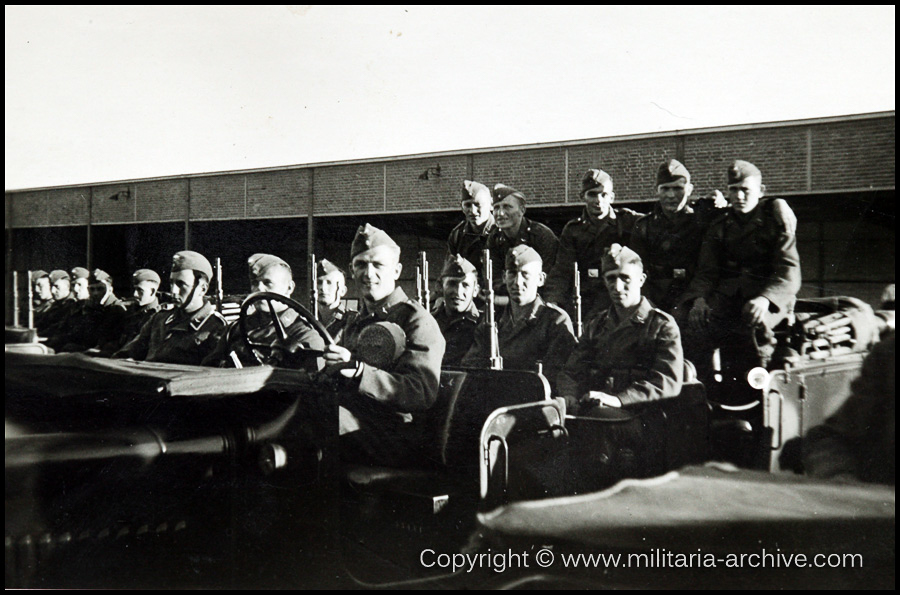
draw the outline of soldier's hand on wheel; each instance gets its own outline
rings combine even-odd
[[[354,378],[360,376],[362,369],[360,363],[353,360],[351,352],[345,348],[335,344],[331,344],[326,346],[323,356],[325,363],[327,374],[337,374],[349,378]]]
[[[329,366],[343,364],[348,362],[352,359],[352,355],[350,351],[344,347],[334,344],[326,346],[323,356],[326,366]]]
[[[708,324],[711,310],[703,297],[696,299],[689,315],[689,323],[692,329],[697,330],[701,330]]]
[[[748,301],[743,308],[743,312],[745,319],[752,327],[762,323],[764,316],[769,310],[770,301],[761,295]]]

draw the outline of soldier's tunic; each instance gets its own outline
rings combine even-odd
[[[231,324],[213,352],[202,361],[202,365],[218,367],[236,367],[231,355],[233,351],[243,367],[260,365],[260,363],[248,349],[244,340],[239,319]],[[277,314],[287,335],[288,342],[309,350],[323,351],[325,347],[325,340],[308,323],[301,318],[295,310],[289,308]],[[270,313],[257,310],[247,316],[247,325],[249,338],[252,342],[270,345],[277,339],[277,333]],[[312,372],[322,368],[323,362],[317,354],[306,357],[298,350],[299,362],[307,370]],[[277,358],[280,354],[278,350],[261,349],[260,353],[264,356],[272,355]],[[274,363],[271,365],[285,365]]]
[[[614,307],[601,313],[589,322],[581,339],[558,378],[558,392],[574,410],[585,393],[592,390],[601,391],[619,398],[624,406],[676,396],[681,392],[684,370],[684,363],[679,328],[670,315],[652,306],[646,298],[642,298],[636,310],[626,319],[620,320]]]
[[[48,313],[52,310],[55,300],[51,299],[43,301],[33,300],[33,316],[35,328],[40,329],[46,325],[46,320]]]
[[[53,300],[48,310],[45,312],[40,321],[40,325],[36,324],[41,336],[51,338],[56,336],[63,331],[68,319],[76,310],[78,303],[74,296],[70,293],[67,297],[61,300]]]
[[[696,272],[703,239],[711,222],[724,214],[724,210],[709,208],[695,210],[689,205],[671,217],[666,216],[661,207],[657,204],[651,213],[641,217],[635,222],[631,238],[631,248],[641,256],[647,278],[641,292],[657,307],[675,316],[676,320],[682,321],[687,318],[683,308],[679,308],[683,301],[683,296]]]
[[[476,329],[480,315],[479,311],[473,302],[466,311],[459,313],[449,313],[444,306],[441,298],[436,302],[432,312],[446,341],[446,347],[442,366],[458,366],[474,342]]]
[[[723,366],[736,366],[734,372],[737,378],[755,365],[765,365],[773,349],[773,335],[771,329],[791,313],[801,281],[800,263],[793,229],[789,228],[782,213],[791,208],[781,199],[763,198],[751,213],[741,214],[730,209],[710,226],[703,243],[697,272],[685,296],[686,303],[703,296],[712,310],[707,331],[699,336],[692,336],[688,342],[698,344],[690,349],[697,352],[698,372],[703,372],[710,354],[716,346],[722,349]],[[762,324],[753,331],[742,320],[742,309],[747,301],[762,295],[771,302]]]
[[[474,230],[466,219],[461,222],[448,235],[448,253],[453,256],[460,255],[475,266],[479,274],[479,278],[483,278],[483,273],[481,259],[483,250],[488,247],[487,243],[491,234],[498,230],[492,215],[481,232]]]
[[[633,227],[640,214],[627,208],[611,209],[606,218],[598,219],[588,214],[586,207],[581,216],[568,222],[560,237],[560,246],[556,261],[552,268],[545,262],[544,269],[549,271],[547,280],[540,294],[548,301],[559,305],[574,314],[574,263],[578,263],[581,282],[583,317],[587,320],[589,312],[596,312],[610,307],[611,303],[603,281],[601,261],[606,249],[615,243],[628,245]]]
[[[139,335],[112,356],[140,360],[184,364],[199,365],[215,348],[225,331],[226,321],[215,309],[213,305],[207,302],[191,315],[186,315],[180,310],[163,310],[155,314],[142,328]]]
[[[107,341],[99,347],[102,355],[110,356],[120,349],[137,336],[145,323],[155,314],[161,310],[161,306],[158,299],[154,298],[151,302],[143,306],[139,306],[136,302],[131,302],[126,305],[126,311],[121,321],[121,331],[119,335]]]
[[[319,317],[319,321],[323,323],[329,333],[336,343],[340,344],[344,326],[347,320],[348,312],[346,308],[342,304],[330,311],[328,316],[323,316],[324,312],[320,305]]]
[[[528,315],[514,322],[511,315],[511,306],[506,306],[498,321],[499,350],[502,358],[504,369],[536,371],[538,361],[542,362],[543,373],[553,385],[558,374],[569,357],[577,342],[574,334],[571,320],[566,312],[554,305],[545,303],[538,295]],[[488,367],[490,362],[490,329],[484,319],[476,331],[474,344],[462,361],[462,365],[468,367]]]
[[[115,339],[120,334],[126,311],[126,303],[110,292],[99,305],[86,301],[80,310],[80,316],[77,310],[70,316],[70,322],[67,332],[58,337],[55,343],[60,346],[58,350],[71,352],[78,351],[83,351],[97,347]]]
[[[360,362],[357,390],[343,393],[340,404],[355,420],[360,429],[342,436],[341,455],[344,459],[394,466],[423,463],[426,458],[422,453],[432,447],[426,434],[428,411],[436,401],[439,387],[441,362],[445,351],[445,341],[433,316],[414,300],[410,300],[399,286],[372,311],[364,302],[359,312],[349,312],[340,344],[353,353],[357,351],[360,334],[366,327],[383,321],[398,324],[406,334],[406,349],[390,367],[382,369]]]
[[[504,283],[502,274],[504,270],[507,253],[513,248],[519,245],[526,245],[532,247],[540,256],[545,270],[549,270],[557,258],[559,246],[559,240],[553,232],[545,225],[523,217],[516,237],[510,239],[498,227],[489,235],[486,246],[490,251],[494,280],[494,290],[497,295],[507,295],[507,290]],[[470,260],[473,264],[480,263],[480,257],[475,260]]]

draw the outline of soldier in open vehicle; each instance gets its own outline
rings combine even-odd
[[[794,218],[785,200],[765,197],[761,171],[749,162],[737,160],[727,169],[728,189],[731,208],[708,229],[701,251],[697,272],[685,295],[685,303],[692,304],[686,338],[688,354],[697,367],[700,378],[705,382],[712,380],[712,351],[717,348],[721,351],[722,374],[725,381],[743,386],[746,373],[755,366],[767,366],[775,349],[774,328],[791,314],[801,279],[799,255],[797,251]]]
[[[441,274],[442,297],[436,300],[432,312],[446,341],[446,348],[442,365],[446,367],[459,365],[474,342],[476,328],[481,314],[475,304],[474,299],[478,294],[479,287],[477,270],[474,265],[459,254],[447,258]]]
[[[615,407],[678,396],[682,386],[684,362],[679,329],[672,316],[651,305],[641,291],[646,278],[640,256],[628,248],[613,243],[602,260],[603,276],[612,304],[611,308],[598,314],[588,322],[586,331],[562,372],[558,382],[558,391],[575,411],[586,413],[594,406]]]
[[[362,298],[361,310],[348,315],[340,345],[327,345],[324,356],[327,371],[348,378],[352,388],[341,398],[340,425],[342,437],[341,455],[344,459],[390,466],[412,466],[428,464],[423,459],[423,421],[437,397],[441,364],[445,349],[445,341],[433,316],[414,300],[410,299],[396,283],[401,274],[400,247],[382,230],[368,224],[358,229],[351,246],[352,273]],[[366,362],[366,331],[379,334],[397,347],[393,358]]]
[[[326,259],[321,259],[317,262],[316,281],[316,298],[318,306],[318,317],[335,341],[339,342],[347,314],[347,311],[342,301],[347,292],[346,277],[345,272],[339,267]]]
[[[550,381],[552,385],[576,344],[572,323],[567,313],[555,305],[546,303],[538,293],[546,278],[542,265],[542,258],[536,250],[526,245],[517,245],[506,254],[504,281],[510,299],[498,319],[499,350],[505,369],[522,370],[536,370],[538,362],[542,363],[543,373]],[[491,330],[485,319],[476,330],[475,342],[462,361],[463,366],[488,367],[491,358],[489,334]]]
[[[225,329],[225,320],[206,299],[213,268],[206,258],[194,251],[180,251],[173,256],[170,284],[176,307],[172,310],[163,310],[155,314],[142,328],[139,335],[112,356],[118,358],[130,358],[140,360],[199,365],[215,348]]]
[[[289,365],[282,358],[300,358],[289,363],[294,367],[301,367],[313,372],[321,367],[321,363],[315,354],[303,353],[309,351],[321,351],[326,346],[323,338],[293,309],[283,302],[260,300],[244,319],[236,321],[230,326],[211,354],[204,358],[201,365],[223,367],[241,367],[263,363],[274,365]],[[291,268],[282,258],[268,254],[253,254],[247,261],[251,291],[273,293],[290,298],[295,288]],[[274,319],[276,315],[284,332],[286,341],[292,344],[294,351],[272,350],[261,353],[245,341],[245,332],[248,342],[265,344],[271,342],[278,333]]]

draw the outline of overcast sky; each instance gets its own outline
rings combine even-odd
[[[6,189],[11,189],[408,154],[890,110],[895,110],[895,7],[543,7],[5,7],[6,38]]]

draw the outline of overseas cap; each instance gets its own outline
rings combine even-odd
[[[489,200],[491,200],[491,193],[488,187],[478,182],[468,180],[464,180],[463,184],[461,200],[466,200],[470,198],[476,199],[480,196],[484,196]]]
[[[53,270],[49,275],[50,280],[51,284],[56,282],[62,279],[70,280],[70,276],[66,271],[62,270]]]
[[[762,177],[761,171],[754,164],[741,160],[736,160],[729,168],[727,173],[728,185],[731,185],[739,183],[748,178],[756,176]]]
[[[133,285],[137,285],[142,282],[149,281],[158,285],[161,283],[161,278],[155,271],[148,269],[139,269],[134,272],[132,276],[132,281]]]
[[[74,267],[71,271],[71,277],[74,279],[84,278],[85,279],[89,278],[90,272],[86,268],[80,267]]]
[[[399,252],[400,248],[390,237],[387,233],[367,223],[363,226],[359,227],[356,235],[353,240],[351,247],[351,259],[364,252],[379,246],[387,246]]]
[[[31,280],[34,281],[44,277],[49,277],[49,274],[45,271],[40,269],[38,270],[31,271]]]
[[[322,259],[317,262],[317,276],[324,276],[329,274],[333,272],[339,272],[343,276],[347,276],[343,269],[326,259]]]
[[[213,278],[212,267],[207,259],[203,256],[195,251],[186,250],[178,252],[173,256],[172,267],[172,272],[176,272],[184,270],[188,270],[197,271],[205,274],[208,280]]]
[[[627,264],[636,264],[642,267],[642,262],[640,256],[635,252],[629,248],[614,242],[606,251],[602,259],[602,271],[605,273],[609,271],[618,269]]]
[[[684,165],[675,159],[672,159],[661,165],[658,171],[657,178],[657,186],[672,183],[681,178],[690,183],[690,174]]]
[[[89,279],[89,284],[101,283],[112,284],[112,279],[110,275],[104,271],[100,269],[94,269],[91,273]]]
[[[462,256],[458,255],[448,257],[445,262],[441,274],[441,278],[462,278],[469,274],[478,274],[475,266]]]
[[[531,247],[526,245],[518,245],[506,253],[505,266],[508,271],[515,271],[523,266],[533,262],[537,262],[542,264],[542,260],[538,252]]]
[[[602,187],[605,184],[612,183],[612,180],[608,173],[602,170],[596,169],[590,169],[584,174],[582,181],[582,188],[581,193],[582,195],[591,190]]]
[[[290,274],[291,268],[282,258],[269,254],[257,253],[248,258],[249,275],[256,277],[263,273],[269,267],[278,265],[287,269]]]
[[[510,196],[514,196],[519,199],[523,206],[527,202],[524,193],[506,185],[498,183],[494,186],[493,191],[494,203],[499,202]]]

